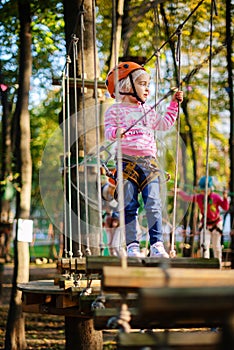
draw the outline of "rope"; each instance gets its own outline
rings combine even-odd
[[[78,54],[77,47],[78,39],[75,34],[72,35],[73,41],[72,39],[73,45],[73,60],[74,80],[74,93],[75,113],[75,136],[76,134],[75,140],[78,140],[78,116],[77,95],[77,62]],[[77,257],[82,257],[81,240],[81,234],[80,213],[80,199],[79,195],[80,185],[79,171],[76,171],[76,177],[77,189],[76,193],[77,205],[77,225],[78,245]],[[79,161],[79,144],[80,143],[76,142],[76,162],[78,165]]]
[[[96,126],[100,125],[99,124],[99,116],[97,108],[98,108],[98,96],[97,91],[98,93],[97,74],[97,61],[96,54],[97,56],[96,35],[96,22],[95,17],[96,19],[95,6],[95,0],[93,0],[92,3],[92,7],[93,29],[93,38],[94,60],[94,87],[95,109],[95,116]],[[103,248],[102,231],[102,212],[101,191],[101,178],[102,177],[98,176],[98,212],[99,216],[98,220],[99,224],[99,237],[101,253],[101,256],[104,250]],[[96,127],[96,141],[98,153],[97,156],[97,169],[100,169],[101,165],[100,160],[100,138],[99,129],[100,128]]]
[[[119,205],[120,223],[120,235],[125,238],[125,229],[124,206],[124,202],[123,179],[122,158],[121,139],[121,135],[118,135],[117,140],[117,164],[118,188],[118,201]],[[116,32],[117,23],[116,12],[116,1],[112,0],[113,8],[113,30],[114,36],[113,40],[115,61],[115,67],[117,67],[118,63],[117,43]],[[123,246],[120,250],[121,264],[122,268],[126,268],[127,264],[126,254]],[[115,75],[115,81],[117,82],[118,80],[118,70],[116,69],[114,73]],[[115,89],[116,93],[117,98],[119,94],[118,88],[118,84],[117,83]],[[117,113],[117,126],[119,123],[119,113]],[[125,239],[124,239],[120,241],[125,241]]]
[[[178,104],[178,112],[177,123],[176,144],[176,157],[175,170],[174,191],[174,198],[173,219],[172,227],[171,240],[171,245],[170,256],[173,257],[176,255],[174,247],[175,241],[176,215],[177,203],[177,191],[178,173],[179,153],[179,148],[180,128],[180,111],[179,102]],[[178,39],[177,47],[176,58],[178,62],[178,88],[180,91],[181,85],[180,86],[181,77],[181,44],[182,26],[181,29],[177,31]]]
[[[209,69],[208,90],[208,108],[207,129],[207,138],[206,159],[206,177],[205,188],[204,209],[204,220],[203,229],[201,232],[201,236],[202,234],[201,240],[202,256],[204,257],[205,252],[207,248],[206,249],[205,242],[205,235],[207,224],[207,216],[208,194],[208,187],[209,165],[209,155],[210,135],[210,131],[211,109],[211,96],[212,74],[212,56],[213,34],[213,16],[214,4],[214,0],[211,0],[210,24],[210,52]]]
[[[201,0],[189,15],[163,45],[158,49],[155,52],[145,63],[149,62],[155,55],[158,61],[159,56],[159,52],[172,38],[176,34],[178,37],[177,56],[179,63],[179,76],[180,74],[181,54],[181,32],[184,25],[203,2],[205,0]],[[100,152],[105,151],[116,142],[118,142],[118,152],[117,156],[118,166],[119,183],[122,183],[121,174],[122,174],[121,167],[122,159],[121,155],[120,138],[112,142],[105,147],[99,147],[99,134],[96,128],[97,132],[97,164],[99,169],[101,165],[100,160]],[[83,32],[84,30],[83,15],[84,17],[83,0],[79,13],[81,17],[81,34],[82,84],[83,93],[85,88],[84,71],[84,36]],[[156,103],[133,124],[124,131],[121,136],[125,134],[150,112],[151,110],[156,108],[160,103],[175,91],[171,89]],[[84,193],[85,201],[86,226],[87,240],[87,253],[89,253],[89,239],[88,235],[89,231],[88,215],[87,184],[85,181],[85,189]],[[68,206],[69,212],[69,216],[67,219],[67,212],[65,208],[65,215],[64,219],[67,224],[65,227],[65,231],[70,226],[70,233],[72,228],[71,223],[71,200],[70,185],[68,191],[69,202]],[[97,97],[96,54],[95,55],[94,70],[95,74],[94,81],[95,105],[95,109],[96,125],[98,125],[97,100]],[[178,137],[177,137],[176,154],[175,185],[177,188],[178,158]],[[95,2],[93,1],[93,31],[94,29],[93,38],[96,45],[95,20]],[[113,0],[113,25],[116,29],[116,4],[115,0]],[[70,180],[71,172],[70,174],[71,162],[70,155],[68,154],[67,163],[68,161],[68,183]],[[85,156],[84,159],[80,164],[80,166],[83,161],[85,172],[84,176],[86,182],[87,177],[87,159]],[[84,95],[82,100],[83,116],[83,122],[84,130],[86,130],[84,110],[85,106]],[[117,67],[118,56],[116,50],[116,39],[114,36],[115,59]],[[189,78],[195,74],[201,67],[200,65],[190,73]],[[99,212],[99,221],[102,222],[101,217],[101,201],[98,202]],[[86,134],[84,131],[84,153],[86,156]],[[180,115],[178,111],[177,126],[178,127],[177,136],[179,133]],[[124,218],[121,223],[121,217],[123,218],[121,211],[120,212],[120,226],[124,228]],[[99,182],[98,187],[98,199],[102,197],[100,191],[101,187]],[[159,63],[157,61],[157,75],[160,76]],[[212,45],[210,45],[210,60],[211,62],[212,52]],[[67,81],[69,81],[69,65],[67,65],[67,73],[68,77]],[[174,212],[176,212],[176,190],[175,195]],[[178,85],[182,84],[180,76],[178,78]],[[67,107],[67,113],[71,110],[68,102]],[[174,239],[172,237],[171,248],[173,248]],[[67,130],[68,134],[68,143],[70,139],[69,130]],[[124,208],[124,203],[120,204],[120,208]],[[212,5],[215,9],[215,1],[213,0]],[[77,201],[77,209],[81,208]],[[69,88],[67,88],[67,94],[69,97]],[[79,225],[79,218],[80,216],[78,212],[78,227]],[[79,175],[78,173],[77,184],[79,183]],[[98,176],[98,180],[100,183],[100,176]],[[71,44],[69,47],[69,52],[71,49]],[[208,114],[210,115],[210,105]],[[64,164],[66,164],[66,159],[64,159]],[[120,187],[120,191],[121,193],[122,184]],[[79,192],[77,195],[79,201]],[[175,221],[173,217],[174,226],[175,225]],[[78,228],[78,234],[81,232]],[[81,242],[80,236],[78,241]],[[76,82],[76,78],[74,75],[74,79]],[[157,96],[157,88],[156,90],[156,98]],[[77,147],[77,155],[79,153]],[[105,161],[102,165],[106,165]],[[117,31],[113,30],[114,34]],[[188,75],[183,80],[184,82]],[[95,49],[96,52],[96,46],[94,45]],[[67,185],[65,182],[65,188]],[[67,57],[68,60],[69,55]]]
[[[68,226],[67,211],[67,197],[66,199],[67,185],[66,166],[66,117],[66,105],[65,100],[66,102],[65,85],[65,79],[66,81],[65,71],[63,71],[62,76],[62,90],[63,96],[62,94],[63,106],[63,110],[62,108],[63,114],[63,146],[64,150],[63,154],[64,174],[64,190],[63,194],[64,214],[64,237],[65,235],[64,244],[64,254],[67,259],[67,233],[68,229],[67,224]]]
[[[84,156],[87,152],[87,147],[86,149],[87,144],[86,135],[86,128],[85,107],[85,99],[84,95],[85,89],[85,78],[84,57],[84,33],[85,29],[84,22],[84,15],[85,11],[83,5],[81,7],[81,62],[81,68],[82,90],[82,118],[84,131],[83,136],[83,144]],[[89,226],[88,207],[88,202],[86,198],[87,198],[88,192],[88,187],[87,180],[88,176],[87,171],[87,166],[85,156],[84,159],[84,182],[85,204],[85,217],[86,239],[86,252],[85,250],[86,255],[91,255],[90,247],[89,234]]]
[[[67,63],[66,67],[67,77],[67,82],[66,86],[67,90],[66,92],[67,110],[67,150],[68,150],[67,154],[67,158],[68,178],[68,209],[69,211],[68,216],[69,240],[70,244],[69,249],[69,256],[71,259],[72,255],[72,219],[71,214],[72,210],[71,205],[71,151],[70,153],[71,146],[71,142],[70,125],[71,121],[70,108],[70,97],[69,76],[69,66],[71,62],[70,56],[68,54],[67,56]],[[66,161],[65,163],[65,177],[66,175]],[[65,136],[66,138],[66,133]]]
[[[161,51],[162,48],[168,43],[169,43],[172,38],[176,35],[177,35],[178,31],[180,31],[186,23],[190,18],[196,11],[204,1],[205,0],[201,0],[193,10],[192,10],[188,16],[177,28],[169,37],[168,40],[163,43],[150,57],[144,64],[145,66],[157,53],[157,52]]]

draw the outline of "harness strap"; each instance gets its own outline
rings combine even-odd
[[[149,183],[160,175],[160,171],[157,167],[156,168],[157,164],[155,159],[146,159],[148,160],[143,159],[139,163],[143,164],[148,167],[151,171],[149,175],[140,183],[139,180],[139,174],[135,169],[137,165],[137,163],[136,162],[126,161],[127,165],[126,166],[123,170],[123,178],[126,180],[131,180],[136,183],[140,190],[142,191],[148,183]]]
[[[207,231],[208,229],[211,233],[215,230],[221,234],[222,236],[223,232],[222,229],[221,229],[217,226],[217,222],[220,222],[216,220],[218,220],[219,219],[215,220],[215,222],[212,223],[212,222],[209,223],[208,221],[207,224],[208,226],[212,225],[211,227],[207,227]],[[202,224],[199,229],[199,233],[200,232],[203,230],[204,226],[204,224]]]
[[[139,186],[139,175],[135,168],[137,164],[136,163],[128,162],[125,168],[123,170],[123,178],[124,180],[128,180],[128,179],[133,181],[134,182]]]

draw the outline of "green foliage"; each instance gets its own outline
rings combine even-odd
[[[33,163],[33,170],[32,203],[32,211],[38,207],[42,206],[39,183],[39,172],[42,165],[42,159],[43,153],[48,141],[53,135],[59,124],[58,119],[59,114],[61,110],[61,96],[60,91],[50,91],[46,100],[38,106],[31,110],[31,133],[32,137],[31,146],[31,151]],[[60,148],[58,144],[59,140],[55,140],[55,147]],[[51,163],[53,163],[55,159],[50,159]]]
[[[188,16],[198,4],[198,0],[175,1],[166,1],[159,5],[154,6],[153,1],[134,0],[128,2],[130,20],[126,21],[122,33],[125,40],[121,45],[120,56],[124,54],[144,57],[149,60],[146,65],[147,70],[151,72],[152,80],[155,80],[156,53],[159,53],[160,65],[159,98],[171,87],[176,85],[176,70],[174,64],[173,57],[176,53],[178,38],[176,34],[170,39],[176,49],[172,51],[168,41],[164,47],[165,40],[175,32],[180,24],[185,23],[182,29],[181,62],[181,75],[182,79],[201,63],[202,65],[186,84],[182,86],[186,100],[188,100],[188,114],[194,138],[194,146],[197,152],[198,168],[199,174],[204,173],[207,147],[208,87],[209,70],[208,63],[203,63],[209,55],[210,3],[205,1],[186,22]],[[33,178],[32,202],[34,207],[40,203],[38,180],[38,171],[40,167],[41,157],[46,141],[56,127],[60,108],[59,96],[51,91],[51,82],[53,77],[59,78],[65,62],[65,51],[63,9],[62,2],[54,0],[31,0],[33,48],[33,71],[30,103],[32,135]],[[211,175],[216,174],[221,182],[226,181],[229,174],[228,158],[229,114],[228,109],[227,80],[225,49],[212,59],[211,119],[209,159]],[[17,0],[13,0],[0,3],[1,55],[1,74],[4,78],[4,83],[11,87],[11,99],[14,104],[18,78],[17,71],[18,67],[19,29],[17,9]],[[112,2],[97,0],[96,5],[97,16],[96,25],[98,53],[101,69],[101,75],[104,79],[109,68],[107,63],[110,55],[112,19]],[[225,41],[225,7],[221,1],[217,3],[218,16],[214,16],[213,25],[213,51],[220,47]],[[166,170],[174,175],[174,155],[167,151]],[[186,119],[181,109],[181,132],[187,134],[189,129]],[[189,160],[187,166],[189,182],[193,181],[193,168]],[[186,148],[188,159],[191,160],[191,142],[188,137]],[[168,148],[174,149],[174,144],[169,144]],[[156,51],[162,46],[161,52]]]

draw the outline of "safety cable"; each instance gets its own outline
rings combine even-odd
[[[72,224],[72,209],[71,196],[72,198],[71,189],[71,182],[72,184],[71,177],[71,135],[70,131],[71,129],[70,125],[71,121],[70,100],[70,89],[69,82],[70,72],[70,68],[71,60],[69,55],[67,55],[66,64],[66,72],[67,76],[66,87],[67,117],[67,159],[68,179],[67,183],[68,187],[68,229],[69,233],[68,234],[70,243],[69,252],[68,252],[70,259],[72,256],[72,249],[71,251],[72,243],[72,231],[73,233]],[[65,164],[65,177],[66,175],[66,162]]]
[[[171,245],[170,256],[174,258],[176,254],[174,246],[175,242],[175,232],[176,224],[177,202],[177,191],[178,173],[179,153],[179,149],[180,127],[180,112],[179,101],[178,104],[177,124],[176,141],[176,152],[175,173],[174,187],[173,216],[172,228],[171,237]],[[176,59],[178,63],[178,79],[177,77],[178,84],[178,88],[180,91],[181,87],[181,46],[182,26],[181,29],[177,31],[178,38],[176,55]]]
[[[63,231],[65,239],[64,240],[64,254],[67,259],[67,252],[68,254],[67,247],[67,241],[68,227],[67,206],[67,196],[66,198],[67,190],[67,162],[66,153],[67,155],[66,148],[67,148],[66,141],[67,141],[66,134],[66,122],[67,124],[66,115],[66,85],[65,87],[66,79],[65,72],[63,69],[62,78],[62,96],[63,110],[62,108],[63,114],[63,128],[62,126],[63,132],[63,146],[64,150],[63,155],[63,171],[64,181],[63,179],[64,184],[63,197],[63,203],[64,209],[63,207],[64,213],[63,212],[64,218],[63,217],[64,222],[64,226]]]
[[[210,132],[211,110],[211,97],[212,75],[212,57],[213,35],[213,14],[215,7],[216,9],[215,0],[211,0],[210,19],[210,43],[209,47],[210,55],[209,65],[208,86],[208,108],[207,129],[207,137],[206,158],[206,177],[205,186],[204,207],[204,216],[203,229],[201,232],[202,235],[201,240],[202,256],[204,257],[205,252],[207,248],[206,249],[205,242],[205,237],[207,225],[207,217],[208,195],[208,187],[209,165],[209,154],[210,136]]]
[[[116,161],[117,169],[118,192],[118,208],[120,220],[120,233],[121,239],[121,243],[126,241],[125,229],[124,206],[124,201],[123,178],[123,172],[121,141],[121,135],[117,135],[117,163]],[[113,28],[114,38],[113,36],[114,53],[115,67],[117,67],[118,63],[117,40],[116,36],[117,22],[116,14],[117,10],[116,4],[116,0],[112,0],[113,10]],[[125,250],[121,245],[119,254],[121,259],[121,265],[123,268],[127,266],[127,262]],[[118,81],[118,70],[116,69],[114,73],[115,75],[115,81]],[[119,95],[118,84],[116,84],[116,93],[117,99]],[[118,126],[120,121],[119,118],[119,113],[117,113],[117,124]]]
[[[77,39],[75,34],[72,34],[70,43],[69,44],[66,57],[66,61],[64,67],[62,71],[63,111],[63,142],[64,152],[63,156],[64,176],[64,199],[63,197],[64,205],[64,254],[66,259],[68,256],[71,258],[73,254],[72,249],[72,238],[73,234],[72,219],[72,204],[71,197],[72,199],[71,188],[72,183],[71,178],[71,136],[70,132],[71,128],[70,95],[70,71],[69,67],[71,63],[70,55],[72,52],[74,56],[74,39],[76,42]],[[76,33],[78,21],[80,16],[80,11],[78,11],[77,18],[73,33]],[[68,237],[70,242],[69,253],[68,250],[68,243],[67,241]],[[79,231],[79,219],[80,215],[78,215],[78,233]],[[76,113],[77,118],[77,108],[75,105]],[[76,85],[76,78],[74,83]],[[74,69],[74,75],[76,70]],[[85,1],[83,0],[82,5]],[[77,100],[75,97],[75,101]]]
[[[94,61],[94,90],[95,106],[95,110],[96,132],[96,143],[98,152],[97,155],[97,167],[98,171],[101,167],[100,156],[100,137],[99,128],[97,127],[99,124],[98,102],[98,84],[97,79],[98,81],[97,74],[97,59],[96,54],[97,56],[96,33],[96,23],[95,0],[92,0],[92,7],[93,35],[93,39]],[[101,254],[101,256],[104,250],[103,247],[102,226],[102,206],[101,197],[102,199],[101,192],[101,177],[99,176],[97,177],[98,187],[98,218],[99,228],[98,226],[99,234],[99,243]]]
[[[178,48],[181,44],[179,41],[180,33],[184,25],[203,2],[205,0],[201,0],[198,4],[182,24],[180,24],[176,30],[162,46],[146,61],[144,65],[151,60],[154,56],[158,57],[160,51],[171,39],[174,35],[178,35]],[[150,112],[151,110],[156,108],[160,103],[175,91],[172,89],[165,95],[146,112],[132,125],[125,130],[124,131],[121,136],[123,136],[127,132]],[[110,143],[105,147],[98,147],[98,158],[97,162],[101,165],[105,166],[107,162],[103,162],[101,164],[100,157],[100,152],[105,151],[118,140],[114,140],[114,141]],[[79,13],[81,17],[81,22],[83,21],[84,9],[83,11],[83,4]],[[94,90],[96,95],[97,87],[97,77],[95,77],[94,82]],[[82,90],[84,94],[85,83],[84,80],[84,74],[82,76]],[[85,168],[87,172],[87,157],[84,157],[83,161],[79,164],[85,163]],[[86,146],[85,134],[84,137],[84,153],[86,156],[86,151],[85,144]],[[68,155],[68,173],[71,166],[70,161]],[[82,72],[84,73],[84,63],[84,59],[82,59]],[[212,8],[216,9],[215,0],[212,4]],[[190,76],[194,75],[198,70],[192,71]],[[71,225],[70,211],[69,213],[69,225]],[[84,98],[83,100],[83,118],[84,116]],[[89,243],[87,237],[87,248],[89,248]],[[211,50],[209,62],[212,57],[212,52]],[[88,227],[86,226],[86,233],[88,233]],[[179,84],[181,84],[181,80],[179,77]],[[84,120],[84,130],[85,128],[85,117]],[[177,187],[177,177],[175,181]],[[86,210],[88,204],[86,200]],[[212,44],[209,49],[212,50]],[[83,46],[81,49],[83,55]],[[185,82],[187,75],[183,80]],[[85,224],[88,225],[88,219]],[[81,25],[82,30],[84,25]],[[200,64],[197,68],[200,69]],[[81,42],[84,40],[81,38]],[[85,218],[87,219],[87,213]],[[65,216],[65,222],[66,220],[66,214]],[[85,2],[83,0],[82,4]],[[67,91],[69,95],[69,91],[67,90]],[[178,121],[179,114],[177,119]],[[70,197],[70,193],[68,196]],[[85,194],[85,198],[87,197]],[[115,7],[116,5],[112,6]],[[83,31],[82,34],[83,37]],[[69,78],[69,72],[68,75]],[[95,99],[96,102],[96,96]],[[68,177],[69,180],[69,174]],[[100,186],[97,187],[100,188]],[[174,209],[175,212],[175,206]],[[117,54],[116,57],[117,59]],[[95,65],[96,67],[96,62]],[[96,109],[95,112],[96,114]],[[120,142],[120,137],[119,140]],[[86,185],[87,187],[87,182]]]
[[[76,164],[80,163],[79,162],[79,143],[77,142],[78,138],[78,116],[77,95],[77,67],[78,53],[77,49],[78,39],[75,34],[72,35],[73,41],[73,57],[74,89],[74,93],[75,115],[75,129],[76,151]],[[80,199],[79,195],[80,189],[80,180],[79,171],[76,171],[76,184],[77,190],[76,194],[77,210],[77,232],[78,246],[77,257],[82,257],[81,238],[81,233],[80,212]]]
[[[80,9],[81,15],[81,21],[80,25],[81,27],[81,69],[82,91],[82,111],[83,131],[84,129],[83,136],[83,146],[84,156],[87,152],[87,148],[86,129],[85,105],[85,77],[84,56],[84,33],[85,29],[84,22],[84,18],[85,10],[83,4],[82,4]],[[87,170],[87,165],[85,157],[84,158],[84,182],[85,204],[85,213],[86,243],[86,247],[85,254],[91,256],[89,234],[90,236],[89,229],[88,205],[87,196],[88,198],[88,186],[87,181],[88,177]]]
[[[170,42],[170,41],[183,27],[190,18],[196,11],[204,1],[205,0],[201,0],[197,5],[190,13],[186,19],[181,23],[173,33],[169,36],[168,40],[163,43],[150,57],[150,58],[146,60],[143,66],[145,66],[157,53],[157,52],[161,51],[161,50],[166,44]]]

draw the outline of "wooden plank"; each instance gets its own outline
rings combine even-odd
[[[58,260],[57,267],[61,274],[65,272],[75,272],[84,273],[86,268],[86,258],[63,258]]]
[[[89,80],[85,79],[84,82],[85,87],[90,89],[94,89],[95,87],[95,82],[93,80]],[[101,89],[106,90],[106,88],[105,81],[102,81],[98,80],[97,83],[98,89]],[[81,88],[82,86],[83,88],[83,80],[81,78],[77,78],[76,81],[77,87]],[[61,81],[57,79],[53,79],[53,85],[61,85]],[[74,78],[69,78],[69,83],[70,87],[74,87]]]
[[[133,350],[142,349],[148,347],[152,350],[157,349],[169,349],[192,350],[201,350],[199,349],[214,350],[219,349],[219,347],[221,340],[220,334],[216,333],[206,333],[208,332],[201,333],[191,332],[187,333],[173,332],[160,333],[119,333],[117,337],[117,349],[120,350],[126,350],[124,349]]]
[[[102,273],[104,265],[105,266],[121,266],[121,259],[120,257],[110,256],[87,256],[86,259],[86,272],[89,273]],[[142,258],[136,258],[132,257],[127,259],[128,266],[137,266],[141,267],[142,265]]]
[[[23,292],[41,294],[52,294],[67,293],[62,289],[58,287],[60,286],[54,285],[54,280],[39,280],[37,281],[31,281],[27,283],[21,283],[17,285],[17,288]]]
[[[152,258],[147,257],[143,258],[137,258],[131,257],[133,258],[127,258],[127,265],[133,267],[131,266],[140,267],[144,266],[151,267],[159,267],[163,264],[169,267],[174,268],[195,268],[217,269],[220,267],[218,259],[214,258],[209,259],[201,258],[176,258],[172,259]],[[97,273],[101,274],[104,266],[121,266],[121,260],[119,257],[107,256],[86,256],[86,273]]]
[[[68,294],[66,295],[58,295],[56,298],[56,308],[61,308],[76,307],[74,306],[78,307],[79,305],[79,297],[72,297],[72,296]]]
[[[77,287],[74,285],[74,281],[69,281],[70,283],[68,288],[62,288],[61,289],[59,285],[55,285],[53,280],[45,280],[31,281],[27,283],[21,283],[17,285],[17,288],[22,291],[26,293],[47,294],[65,294],[70,291],[79,292],[83,291],[83,289],[87,287],[87,280],[85,279],[81,279],[83,280],[79,280],[79,283]],[[99,280],[92,280],[91,283],[91,288],[96,290],[100,290],[101,281]],[[63,287],[62,282],[64,281],[62,278],[61,283],[62,287]]]
[[[210,323],[217,324],[226,324],[230,319],[234,317],[234,305],[233,301],[234,297],[234,286],[220,286],[212,287],[195,287],[183,288],[179,287],[175,288],[143,288],[139,290],[138,306],[140,315],[149,321],[156,320],[166,327],[173,327],[175,323],[179,321],[187,324],[189,321],[207,324]]]
[[[55,306],[48,304],[42,304],[24,305],[23,303],[22,308],[23,312],[28,313],[33,313],[46,314],[63,316],[68,317],[74,317],[82,319],[88,319],[92,318],[92,317],[91,313],[87,314],[81,313],[77,307],[61,308],[56,308]]]
[[[147,287],[151,288],[170,287],[187,287],[194,286],[192,287],[213,286],[234,286],[234,270],[197,269],[172,268],[166,269],[147,267],[133,267],[121,268],[113,266],[103,266],[102,286],[103,290],[126,292],[135,291],[140,288]]]
[[[215,258],[208,259],[202,258],[201,258],[179,257],[177,258],[173,258],[169,259],[169,267],[174,268],[188,268],[209,269],[218,269],[220,268],[220,264],[219,259]],[[147,257],[142,260],[142,265],[145,266],[154,267],[161,266],[162,264],[162,259],[154,258]],[[163,262],[164,266],[167,262],[167,259],[163,259]]]

